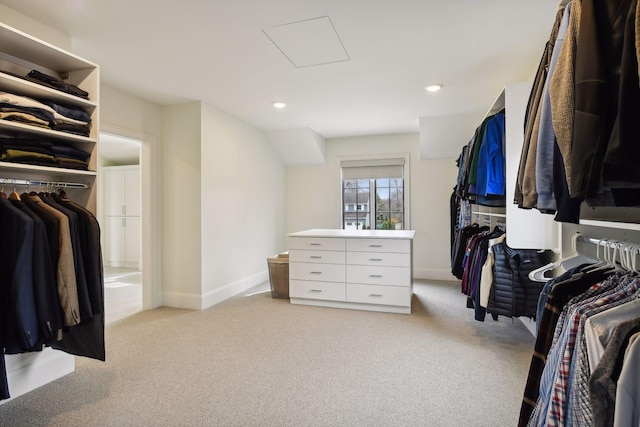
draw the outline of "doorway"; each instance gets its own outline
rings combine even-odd
[[[99,194],[98,213],[101,229],[104,272],[105,317],[107,324],[123,319],[143,310],[143,300],[142,225],[144,220],[141,207],[142,183],[142,164],[141,159],[142,141],[109,133],[102,132],[100,136],[98,176],[101,190]]]

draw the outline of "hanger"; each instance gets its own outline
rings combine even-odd
[[[640,253],[640,246],[632,243],[625,242],[621,244],[621,262],[622,266],[629,274],[634,275],[638,275],[639,271],[637,269],[637,254]]]
[[[21,199],[19,193],[17,193],[15,186],[14,184],[14,188],[12,192],[8,197],[9,200],[17,201],[21,201]]]
[[[554,277],[548,277],[544,274],[555,269],[562,268],[565,272],[573,268],[586,263],[594,263],[598,261],[584,254],[580,254],[577,250],[577,241],[581,233],[576,233],[572,236],[571,243],[571,254],[568,256],[556,261],[552,262],[530,272],[528,276],[530,280],[540,282],[546,282]]]
[[[620,242],[615,240],[601,239],[598,245],[598,249],[602,244],[604,248],[603,253],[603,261],[599,263],[584,269],[584,273],[587,274],[600,271],[608,270],[612,273],[618,271],[625,271],[617,260],[617,256],[620,250]]]

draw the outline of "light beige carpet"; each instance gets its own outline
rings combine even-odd
[[[107,363],[77,358],[76,372],[0,406],[0,426],[442,426],[510,426],[516,424],[534,339],[519,321],[501,317],[497,323],[489,316],[484,323],[475,321],[456,283],[415,281],[412,315],[391,314],[290,305],[288,300],[272,299],[268,292],[236,297],[202,312],[164,308],[143,312],[107,326]],[[267,283],[253,292],[269,288]]]

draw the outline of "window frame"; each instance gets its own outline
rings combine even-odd
[[[379,160],[381,165],[393,159],[404,159],[403,172],[404,220],[404,230],[411,230],[411,203],[410,196],[411,192],[410,173],[410,157],[409,153],[395,153],[393,154],[383,154],[352,156],[340,156],[336,157],[337,163],[337,193],[339,210],[337,213],[337,219],[338,229],[343,229],[343,218],[345,206],[344,206],[342,162],[349,161],[372,161]],[[375,229],[374,205],[370,205],[372,229]],[[375,195],[370,194],[370,201],[373,196],[375,204]]]

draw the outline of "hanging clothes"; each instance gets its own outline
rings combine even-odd
[[[597,264],[598,268],[592,269],[589,264],[584,264],[567,271],[558,278],[548,281],[540,298],[539,305],[544,304],[543,314],[540,320],[519,419],[519,426],[571,425],[576,426],[613,425],[616,391],[616,384],[622,363],[615,364],[621,348],[619,326],[640,323],[640,279],[623,271],[612,272],[615,264]]]
[[[558,10],[551,37],[545,49],[531,94],[525,124],[525,136],[514,200],[522,208],[536,208],[545,213],[555,213],[557,221],[579,223],[581,202],[585,201],[590,206],[613,206],[640,207],[640,177],[636,160],[640,155],[640,146],[636,143],[640,136],[640,86],[636,37],[640,27],[637,0],[617,0],[609,2],[599,2],[592,0],[573,0],[566,8]],[[534,151],[531,147],[541,142],[542,146]],[[539,84],[544,76],[546,84]],[[553,136],[548,122],[552,123]]]
[[[44,345],[77,355],[105,361],[104,328],[104,281],[100,242],[100,228],[95,216],[85,208],[69,199],[64,195],[25,193],[20,196],[9,200],[0,198],[0,220],[4,226],[0,233],[0,314],[0,344],[4,350],[0,362],[0,399],[10,398],[4,355],[42,350]]]
[[[537,304],[543,285],[528,278],[530,272],[550,262],[553,256],[553,251],[549,250],[541,251],[534,249],[515,249],[508,246],[504,240],[492,247],[494,258],[493,284],[489,293],[489,297],[486,311],[492,315],[495,320],[500,315],[510,317],[526,317],[535,318]]]

